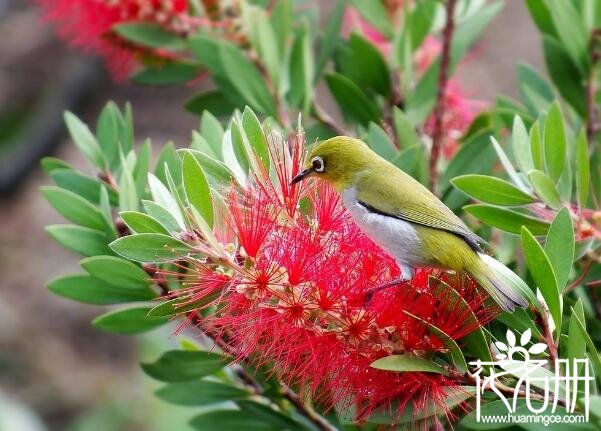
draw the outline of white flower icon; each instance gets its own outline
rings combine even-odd
[[[502,360],[506,359],[513,360],[513,355],[516,353],[520,353],[525,356],[525,359],[528,360],[530,355],[535,355],[543,353],[547,349],[547,345],[543,343],[533,343],[527,350],[526,347],[530,341],[532,336],[531,330],[527,329],[520,337],[520,344],[516,345],[517,340],[515,333],[508,328],[506,335],[507,344],[501,341],[496,341],[494,344],[500,353],[496,354],[495,356],[498,360]]]

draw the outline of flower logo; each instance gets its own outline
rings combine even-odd
[[[547,349],[547,345],[543,343],[533,343],[527,350],[526,348],[532,337],[532,333],[530,329],[527,329],[520,337],[520,344],[517,346],[517,341],[516,334],[508,328],[506,335],[507,344],[501,341],[497,341],[494,343],[499,352],[495,356],[498,360],[502,360],[506,359],[510,360],[514,360],[514,356],[517,352],[524,356],[525,360],[529,359],[530,355],[535,355],[543,353]]]

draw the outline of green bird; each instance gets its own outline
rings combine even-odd
[[[473,233],[454,213],[423,185],[395,166],[375,153],[362,141],[350,137],[339,136],[324,141],[314,146],[303,170],[292,180],[293,184],[309,177],[318,177],[330,182],[341,196],[341,200],[361,230],[377,244],[394,257],[401,270],[402,279],[406,281],[412,279],[415,266],[426,266],[467,273],[477,281],[505,311],[512,311],[519,307],[525,307],[529,304],[524,297],[529,290],[528,286],[510,269],[484,252],[478,243],[484,241]]]

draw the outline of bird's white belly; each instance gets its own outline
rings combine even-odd
[[[355,222],[361,230],[377,244],[394,257],[404,273],[411,270],[412,267],[419,264],[422,259],[419,252],[421,241],[414,227],[411,223],[395,218],[369,212],[365,207],[358,202],[357,195],[355,187],[345,190],[342,194],[342,201],[351,214]]]

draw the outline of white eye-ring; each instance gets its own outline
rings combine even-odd
[[[325,167],[324,164],[323,160],[321,157],[317,156],[312,159],[312,169],[316,172],[323,172]]]

